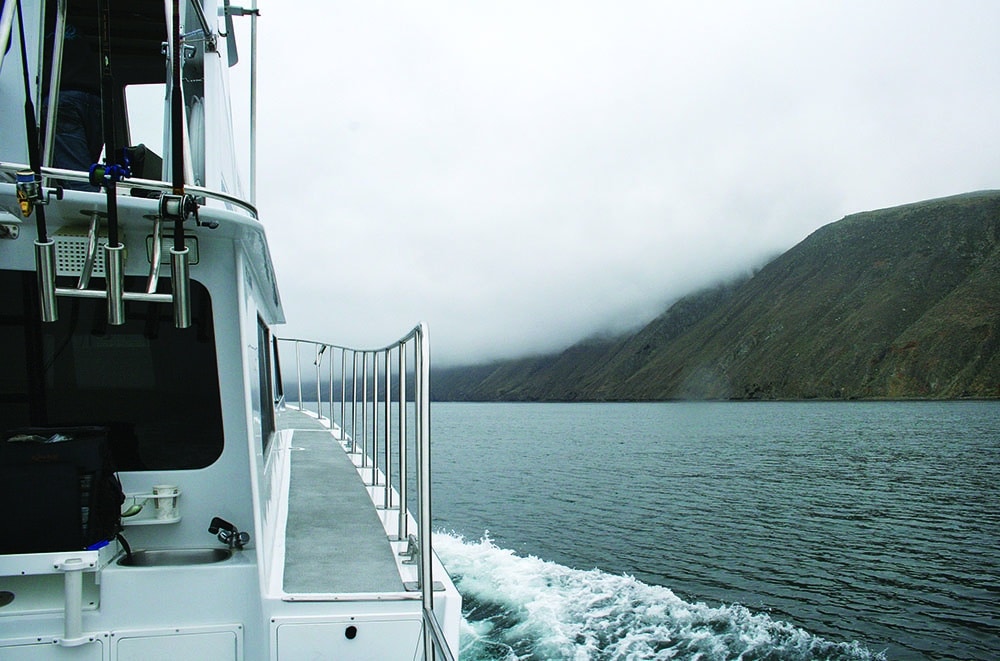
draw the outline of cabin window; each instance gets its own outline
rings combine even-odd
[[[126,304],[126,323],[121,326],[108,326],[104,299],[58,298],[58,322],[42,323],[39,318],[35,272],[0,271],[0,340],[4,355],[0,379],[0,432],[5,438],[13,430],[28,428],[91,426],[107,426],[117,469],[130,471],[196,469],[208,466],[221,456],[224,440],[211,304],[207,289],[196,281],[191,281],[192,327],[176,330],[170,305],[131,301]],[[131,291],[141,290],[144,282],[127,278],[125,287]]]
[[[129,133],[128,141],[130,145],[144,144],[147,148],[162,154],[165,141],[164,115],[166,106],[166,85],[161,83],[127,85],[124,89]]]
[[[270,334],[269,330],[262,319],[258,316],[258,369],[260,385],[259,392],[261,414],[260,418],[262,443],[265,453],[275,429],[275,422],[272,375],[271,367]]]

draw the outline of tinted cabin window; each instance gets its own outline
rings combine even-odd
[[[58,298],[59,321],[40,323],[34,272],[0,271],[0,345],[4,354],[0,375],[0,434],[24,427],[108,426],[116,466],[120,470],[197,469],[213,463],[223,452],[223,433],[211,307],[207,289],[192,281],[192,327],[183,330],[175,329],[170,305],[135,302],[126,302],[126,324],[110,327],[106,320],[106,302],[102,299]],[[143,282],[127,281],[126,288],[131,291],[141,290]]]
[[[270,333],[263,320],[258,317],[258,363],[260,383],[260,396],[262,444],[265,452],[275,430],[275,421],[273,391],[271,377]]]

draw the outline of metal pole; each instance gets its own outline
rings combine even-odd
[[[0,71],[2,71],[2,66],[10,41],[10,37],[15,10],[16,2],[12,1],[4,4],[2,12],[0,15]]]
[[[420,516],[418,523],[418,537],[420,549],[420,580],[423,609],[429,615],[433,613],[434,604],[432,558],[431,523],[431,484],[430,479],[431,465],[430,442],[429,397],[429,345],[426,326],[420,325],[417,332],[416,368],[417,373],[416,380],[418,420],[418,445],[419,459],[418,478],[419,484],[418,491]],[[425,653],[428,659],[434,657],[433,637],[425,635]]]
[[[373,374],[372,427],[372,474],[371,481],[372,485],[377,485],[378,456],[379,458],[378,445],[379,435],[378,430],[379,376],[379,352],[373,352]]]
[[[368,430],[367,426],[368,412],[367,406],[368,402],[368,351],[363,352],[362,385],[362,467],[367,467],[368,463]]]
[[[316,395],[317,415],[318,419],[322,419],[321,376],[321,368],[322,358],[326,350],[326,345],[320,344],[315,345],[316,357],[314,363],[315,368],[316,390]]]
[[[296,339],[295,344],[296,363],[298,396],[298,407],[300,411],[303,410],[302,397],[301,361],[300,358],[300,343]]]
[[[398,375],[399,387],[399,445],[397,454],[399,483],[399,503],[398,540],[402,541],[408,539],[407,498],[407,407],[406,384],[406,341],[400,343],[399,352],[399,371]]]
[[[352,453],[357,453],[357,435],[356,431],[357,427],[357,382],[358,360],[358,351],[352,350],[353,367],[352,384],[352,418],[351,433]]]
[[[61,80],[62,57],[64,45],[67,4],[66,0],[58,0],[57,8],[49,89],[48,94],[49,101],[47,110],[42,164],[49,167],[52,163],[57,111]],[[48,177],[44,182],[48,184]]]
[[[342,357],[341,384],[341,440],[345,440],[346,428],[346,357],[347,349],[341,349]]]
[[[391,375],[390,348],[385,349],[385,376],[384,385],[385,389],[384,412],[384,462],[385,482],[383,502],[384,507],[388,509],[391,505],[391,426],[390,422],[391,414]]]
[[[331,347],[331,357],[329,363],[329,389],[328,396],[330,415],[330,429],[333,430],[335,422],[334,399],[334,367],[335,363],[333,354],[335,349]]]
[[[257,2],[253,0],[251,4],[251,54],[250,77],[250,178],[249,186],[251,203],[256,203],[256,175],[257,165],[256,142],[257,96]],[[235,39],[235,35],[230,35],[228,39]]]

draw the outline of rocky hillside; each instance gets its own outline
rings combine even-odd
[[[608,400],[1000,397],[1000,191],[986,191],[852,215],[821,228],[746,280],[688,296],[631,337],[580,343],[559,354],[475,367],[434,371],[431,394],[438,400],[604,401]]]

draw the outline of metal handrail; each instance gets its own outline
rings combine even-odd
[[[383,508],[393,509],[393,480],[392,447],[396,452],[396,480],[398,487],[398,520],[397,541],[405,541],[410,537],[407,485],[407,458],[410,451],[410,431],[407,425],[407,355],[412,352],[415,366],[414,375],[415,441],[417,476],[417,511],[418,578],[424,616],[425,659],[455,659],[434,613],[431,483],[429,371],[430,367],[427,325],[421,323],[397,341],[381,347],[364,349],[306,339],[276,337],[276,346],[291,344],[294,348],[298,410],[306,410],[313,404],[319,419],[329,419],[331,429],[339,426],[340,438],[352,453],[359,453],[362,469],[371,468],[372,486],[377,486],[380,469],[384,476]],[[303,348],[311,351],[315,385],[315,398],[304,396],[303,379]],[[335,402],[335,372],[338,361],[340,365],[340,414],[338,425]],[[379,403],[383,404],[382,466],[379,462]],[[322,392],[324,360],[327,364],[328,393],[325,401]],[[391,407],[397,405],[398,414],[396,434],[392,434]],[[396,391],[392,391],[393,353],[397,356]],[[369,403],[373,411],[370,428],[368,416]],[[357,409],[361,405],[361,424],[359,429]],[[341,360],[334,359],[339,351]],[[359,363],[361,368],[359,393]]]
[[[10,42],[10,37],[15,11],[15,2],[6,2],[3,7],[2,14],[0,14],[0,70],[1,72],[7,49],[7,47]]]
[[[254,219],[259,220],[258,212],[255,206],[248,202],[230,194],[193,185],[185,185],[185,190],[196,197],[203,197],[215,200],[235,206]],[[117,182],[117,188],[139,188],[156,190],[164,192],[172,192],[172,185],[168,182],[131,177]],[[85,172],[49,167],[41,167],[41,173],[45,178],[89,182],[89,174]],[[30,169],[29,165],[7,162],[0,162],[0,172],[6,172],[14,176],[19,171]]]

